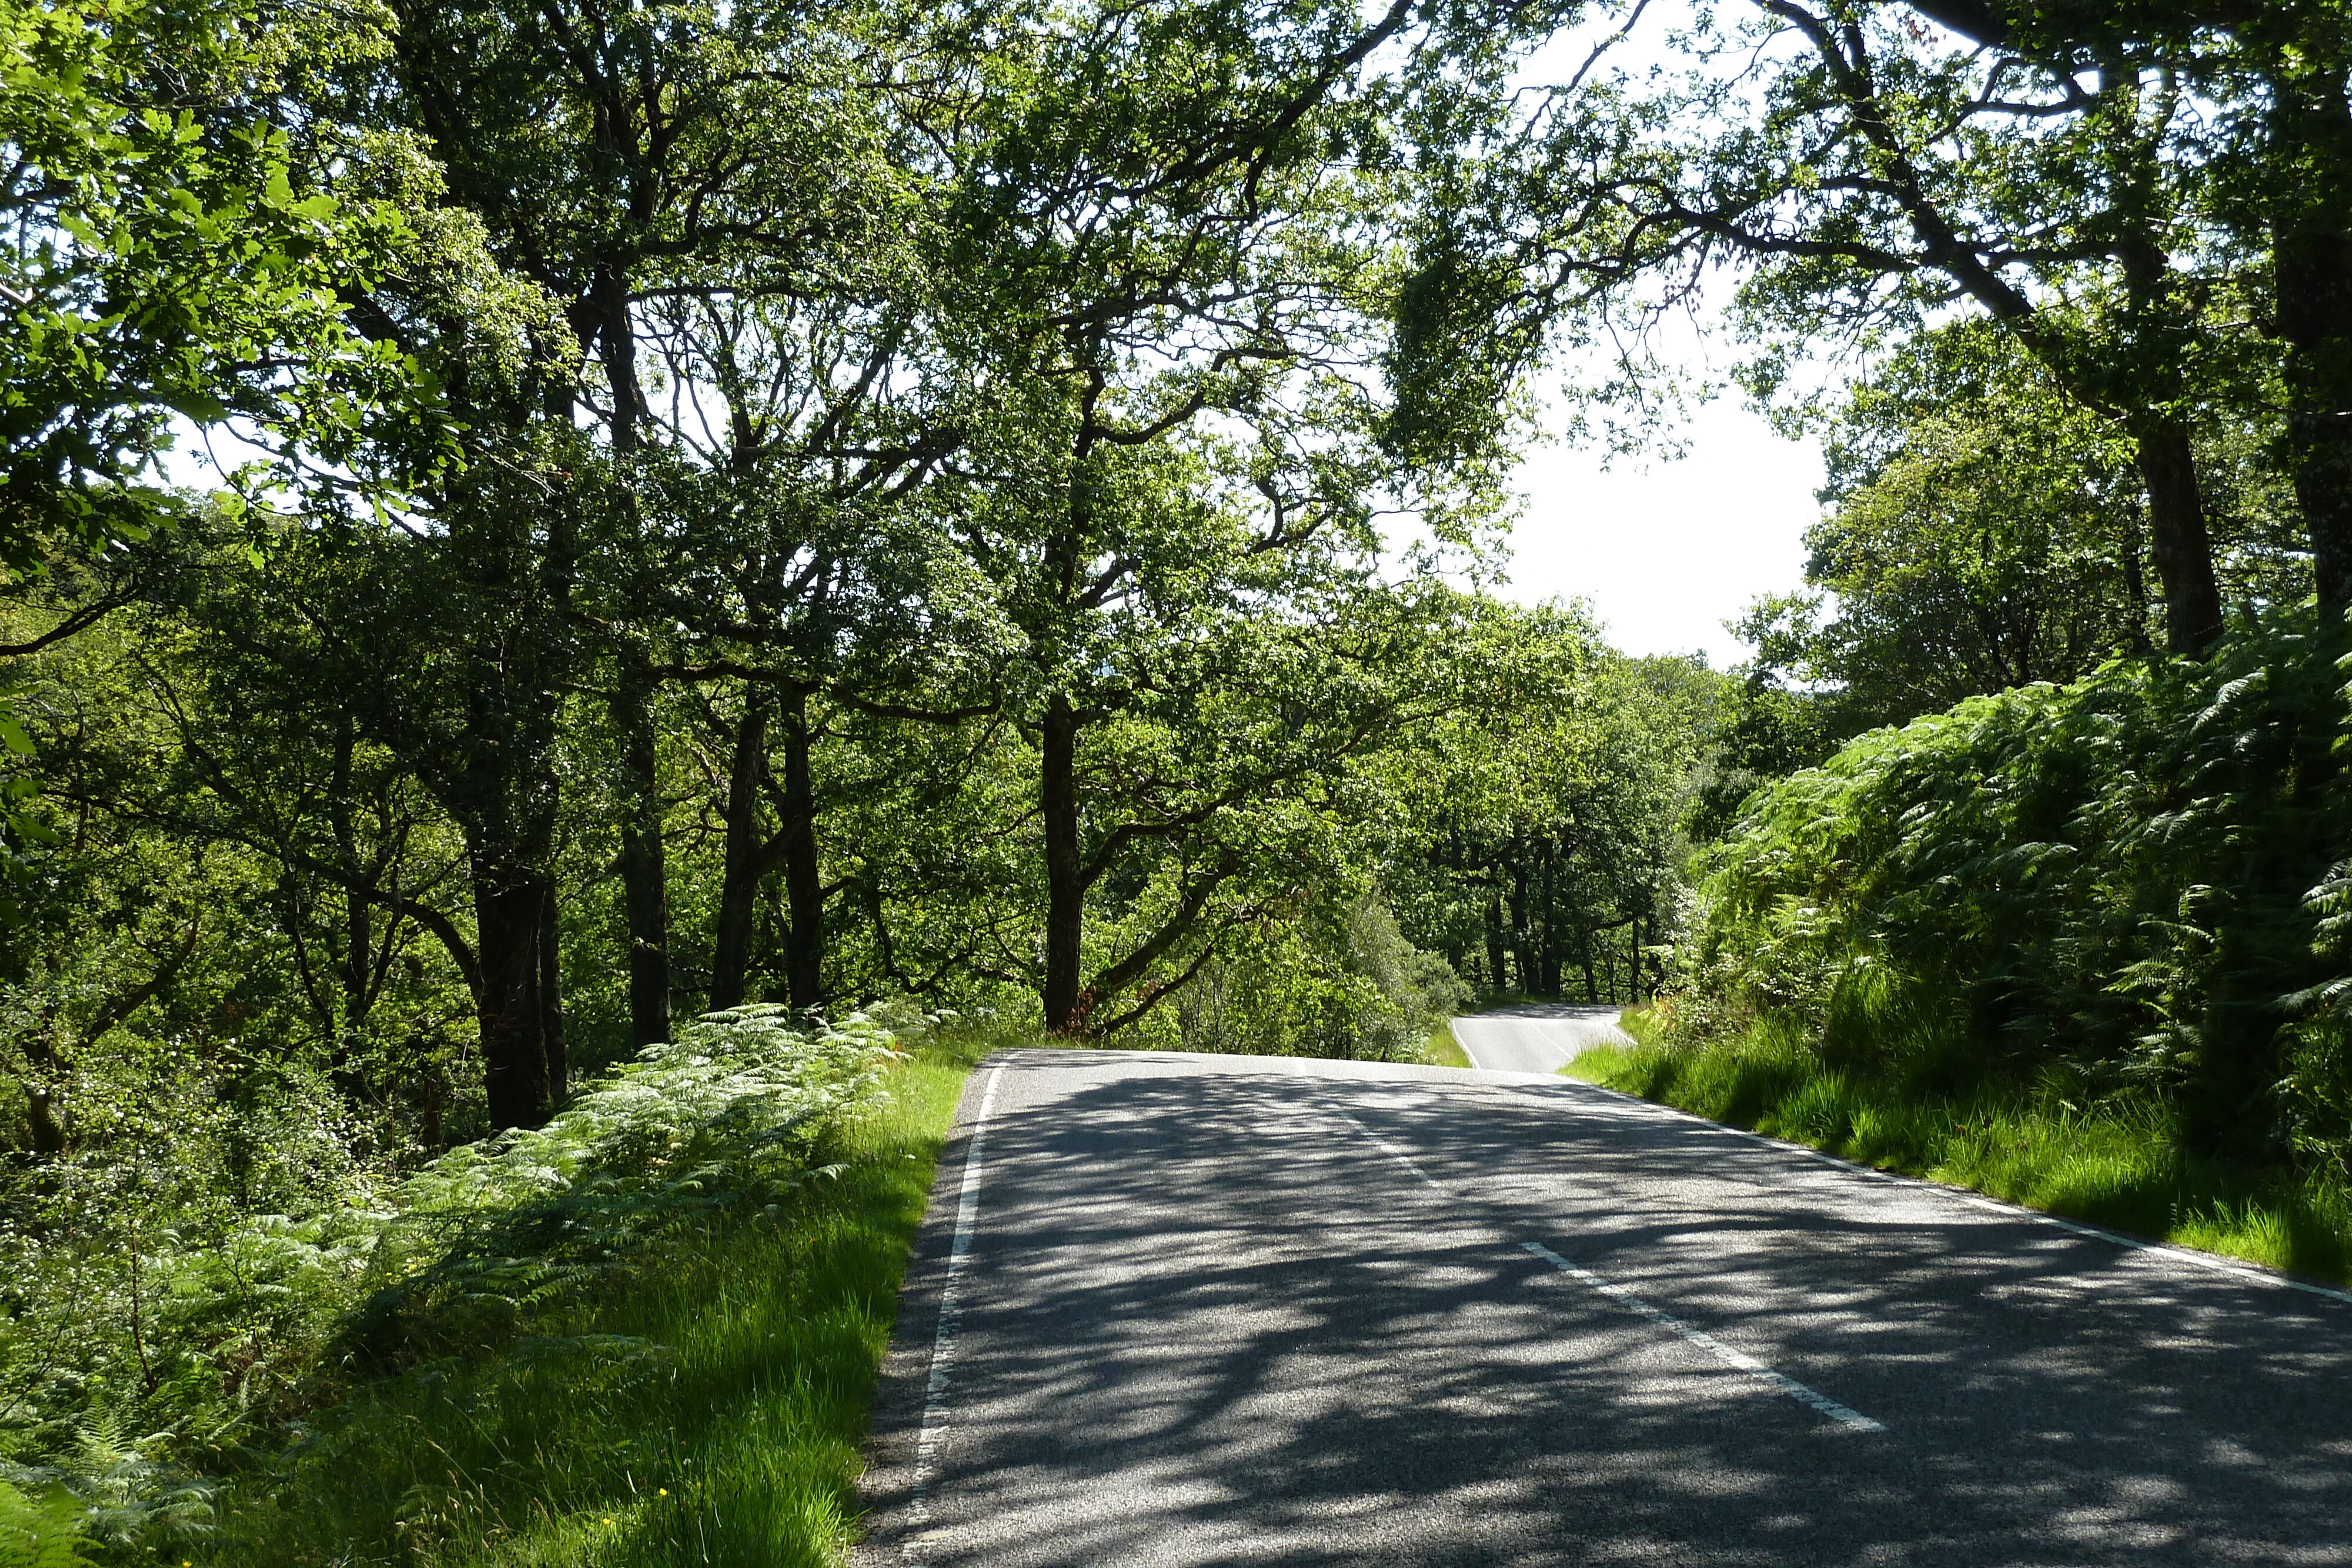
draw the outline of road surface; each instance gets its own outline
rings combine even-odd
[[[1139,1052],[1029,1051],[1001,1055],[974,1074],[916,1253],[875,1420],[867,1564],[1701,1564],[2005,1565],[2352,1563],[2352,1301],[2262,1273],[2113,1240],[1966,1195],[1876,1176],[1557,1078],[1454,1070]]]
[[[1616,1006],[1527,1002],[1450,1020],[1454,1036],[1475,1068],[1550,1074],[1590,1045],[1630,1042],[1616,1024],[1620,1010]]]

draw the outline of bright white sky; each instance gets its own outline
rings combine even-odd
[[[1679,458],[1643,455],[1610,459],[1601,449],[1557,443],[1534,449],[1518,470],[1517,486],[1528,500],[1512,538],[1507,596],[1528,603],[1555,597],[1585,599],[1607,627],[1610,643],[1630,654],[1703,652],[1717,669],[1739,662],[1750,653],[1723,627],[1759,595],[1801,587],[1804,530],[1820,516],[1814,495],[1823,477],[1817,446],[1784,440],[1732,395],[1696,407],[1685,433],[1686,454]]]
[[[1820,515],[1814,496],[1823,478],[1818,446],[1782,439],[1733,392],[1695,407],[1681,434],[1685,455],[1611,456],[1601,448],[1555,442],[1531,451],[1517,476],[1528,503],[1513,536],[1507,595],[1524,601],[1581,597],[1606,625],[1612,644],[1631,654],[1703,652],[1717,669],[1739,662],[1752,653],[1724,629],[1757,596],[1802,586],[1803,532]],[[1723,277],[1701,314],[1717,340],[1706,342],[1687,318],[1666,323],[1660,349],[1682,366],[1690,382],[1719,382],[1738,351],[1713,315],[1731,284]],[[1633,35],[1612,50],[1612,58],[1629,70],[1679,69],[1683,63],[1664,40],[1693,19],[1692,0],[1653,0]],[[1524,86],[1564,79],[1586,58],[1593,32],[1565,34],[1528,60],[1519,76]],[[1612,12],[1611,26],[1626,13],[1622,5]]]

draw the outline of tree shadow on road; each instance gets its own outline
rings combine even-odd
[[[2173,1267],[2021,1218],[1843,1171],[1577,1088],[1301,1075],[1293,1063],[1139,1071],[1135,1055],[1031,1052],[1009,1058],[1008,1081],[1051,1069],[1043,1103],[1013,1092],[994,1125],[930,1533],[912,1554],[936,1563],[2038,1563],[2352,1561],[2352,1308]],[[1524,1249],[1535,1240],[1675,1319],[1885,1424],[1884,1434],[1852,1431]],[[897,1547],[904,1496],[878,1471],[877,1548]],[[900,1337],[932,1332],[915,1310]]]

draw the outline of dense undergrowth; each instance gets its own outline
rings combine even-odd
[[[2024,687],[1854,740],[1827,763],[1759,792],[1715,859],[1678,994],[1633,1020],[1642,1047],[1587,1059],[1587,1075],[1709,1115],[2106,1223],[2338,1278],[2352,1256],[2352,806],[2342,640],[2287,613],[2237,632],[2209,662],[2123,663],[2074,685]]]
[[[109,1291],[77,1299],[75,1271],[55,1260],[61,1235],[16,1237],[20,1264],[0,1357],[8,1380],[0,1564],[151,1561],[263,1564],[781,1563],[837,1562],[851,1527],[856,1450],[904,1261],[963,1072],[988,1042],[978,1036],[895,1051],[890,1031],[856,1019],[815,1033],[793,1030],[777,1009],[751,1009],[707,1019],[587,1090],[547,1128],[447,1154],[366,1204],[248,1222],[211,1247],[175,1249],[159,1233],[142,1264],[83,1259],[79,1283]],[[135,1327],[119,1293],[131,1270],[144,1271]]]

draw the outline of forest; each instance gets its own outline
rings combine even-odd
[[[863,1400],[958,1072],[992,1046],[1025,1041],[1427,1062],[1446,1016],[1506,998],[1636,1004],[1610,1082],[1903,1168],[1943,1169],[1965,1139],[2109,1149],[2116,1171],[2068,1189],[1970,1167],[1954,1178],[2338,1278],[2352,1265],[2352,17],[2340,4],[1936,3],[1191,0],[1029,5],[0,0],[8,253],[0,256],[0,1563],[825,1563],[846,1550]],[[1668,446],[1689,398],[1737,394],[1827,455],[1803,589],[1755,600],[1742,668],[1617,652],[1586,604],[1507,596],[1517,460],[1547,428],[1629,453]],[[1696,385],[1662,345],[1702,305],[1738,356],[1727,386]],[[737,1308],[764,1268],[814,1292]]]

